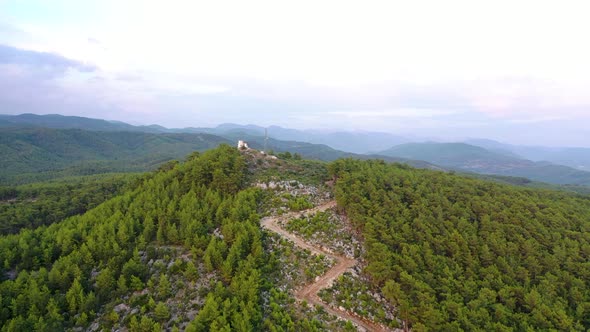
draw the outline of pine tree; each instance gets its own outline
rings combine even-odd
[[[154,310],[154,314],[157,321],[163,322],[167,321],[170,317],[170,313],[167,306],[162,302],[159,302],[156,306]]]
[[[171,293],[171,284],[166,274],[161,274],[158,283],[158,298],[161,299],[165,299],[169,297]]]
[[[79,312],[84,301],[84,295],[82,287],[80,283],[79,278],[76,278],[72,284],[70,288],[66,294],[66,299],[68,306],[69,312],[73,315]]]
[[[126,294],[128,290],[127,283],[126,279],[125,279],[124,275],[121,274],[118,279],[117,284],[118,293],[122,295]]]
[[[116,283],[113,272],[108,266],[99,273],[96,279],[96,285],[97,293],[101,298],[105,299],[110,298],[112,292],[114,291]]]

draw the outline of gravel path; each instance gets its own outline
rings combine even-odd
[[[304,215],[306,216],[325,211],[336,206],[336,201],[331,201],[326,203],[305,211],[287,213],[281,216],[264,217],[261,222],[262,227],[274,232],[294,242],[296,246],[308,250],[317,255],[321,254],[332,258],[336,263],[333,267],[315,281],[296,291],[295,296],[297,300],[302,301],[304,300],[309,303],[322,306],[329,313],[342,319],[351,321],[362,331],[392,331],[382,325],[350,313],[347,311],[332,307],[325,303],[319,298],[318,293],[321,289],[327,288],[331,286],[335,279],[356,265],[358,261],[345,256],[335,254],[323,248],[312,245],[281,227],[279,221],[292,219]]]

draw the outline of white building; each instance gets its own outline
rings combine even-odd
[[[237,148],[241,150],[245,149],[249,149],[248,144],[248,143],[242,140],[239,140],[238,143]]]

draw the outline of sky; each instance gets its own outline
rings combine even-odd
[[[0,0],[0,114],[36,113],[74,115],[124,121],[134,124],[158,124],[170,127],[204,127],[229,122],[235,123],[335,130],[382,131],[406,136],[455,140],[470,137],[489,138],[515,144],[590,146],[590,80],[589,5],[584,1],[453,1],[317,1],[252,1],[51,0]]]

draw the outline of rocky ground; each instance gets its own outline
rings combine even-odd
[[[101,326],[110,326],[112,330],[126,331],[132,323],[130,317],[134,315],[141,314],[143,326],[158,324],[164,330],[184,330],[188,323],[192,321],[202,306],[206,295],[221,278],[214,273],[207,273],[203,265],[196,265],[192,259],[192,253],[180,246],[171,246],[161,247],[153,246],[140,253],[142,264],[147,267],[147,273],[150,277],[146,283],[141,283],[125,285],[129,290],[119,301],[109,305],[103,313],[99,313],[98,317],[90,326],[89,331],[98,331]]]
[[[381,323],[387,326],[394,327],[398,325],[393,314],[395,308],[387,302],[379,291],[368,286],[370,283],[360,272],[360,268],[356,267],[353,271],[344,273],[343,275],[336,279],[332,286],[324,289],[319,292],[320,298],[325,302],[337,307],[341,310],[349,311],[373,321]]]
[[[390,330],[386,325],[390,320],[393,309],[388,307],[378,310],[379,301],[369,301],[376,296],[360,285],[349,280],[343,273],[354,272],[353,267],[360,269],[357,259],[362,253],[362,247],[347,219],[336,213],[335,204],[328,191],[296,181],[287,181],[283,180],[255,184],[260,188],[264,189],[271,193],[268,213],[262,221],[263,228],[270,230],[266,233],[272,240],[268,249],[272,254],[283,257],[283,270],[275,281],[284,285],[280,290],[285,291],[292,289],[291,294],[301,303],[289,303],[295,314],[304,317],[313,317],[321,324],[316,328],[338,331],[386,331]],[[320,299],[319,294],[333,294],[338,295],[342,292],[346,293],[352,284],[356,293],[363,292],[361,306],[357,307],[340,302],[340,297]],[[300,257],[292,254],[292,250],[303,250],[307,255]],[[327,259],[332,263],[330,266],[318,264]],[[296,262],[302,258],[309,259],[301,263]],[[303,275],[298,266],[304,266]],[[374,323],[373,318],[380,320]],[[302,285],[301,280],[307,281]]]
[[[321,247],[331,252],[344,255],[351,258],[356,258],[360,257],[362,248],[361,244],[355,235],[355,232],[343,216],[336,213],[335,207],[324,212],[318,213],[312,216],[303,216],[281,223],[282,226],[306,240],[308,242]]]
[[[277,266],[281,268],[273,272],[273,279],[280,285],[279,288],[284,291],[289,291],[300,287],[305,284],[315,280],[315,278],[324,274],[328,269],[334,265],[334,260],[324,255],[314,255],[309,250],[305,250],[298,247],[291,241],[287,240],[272,232],[266,230],[265,235],[267,237],[266,248],[277,261]]]

